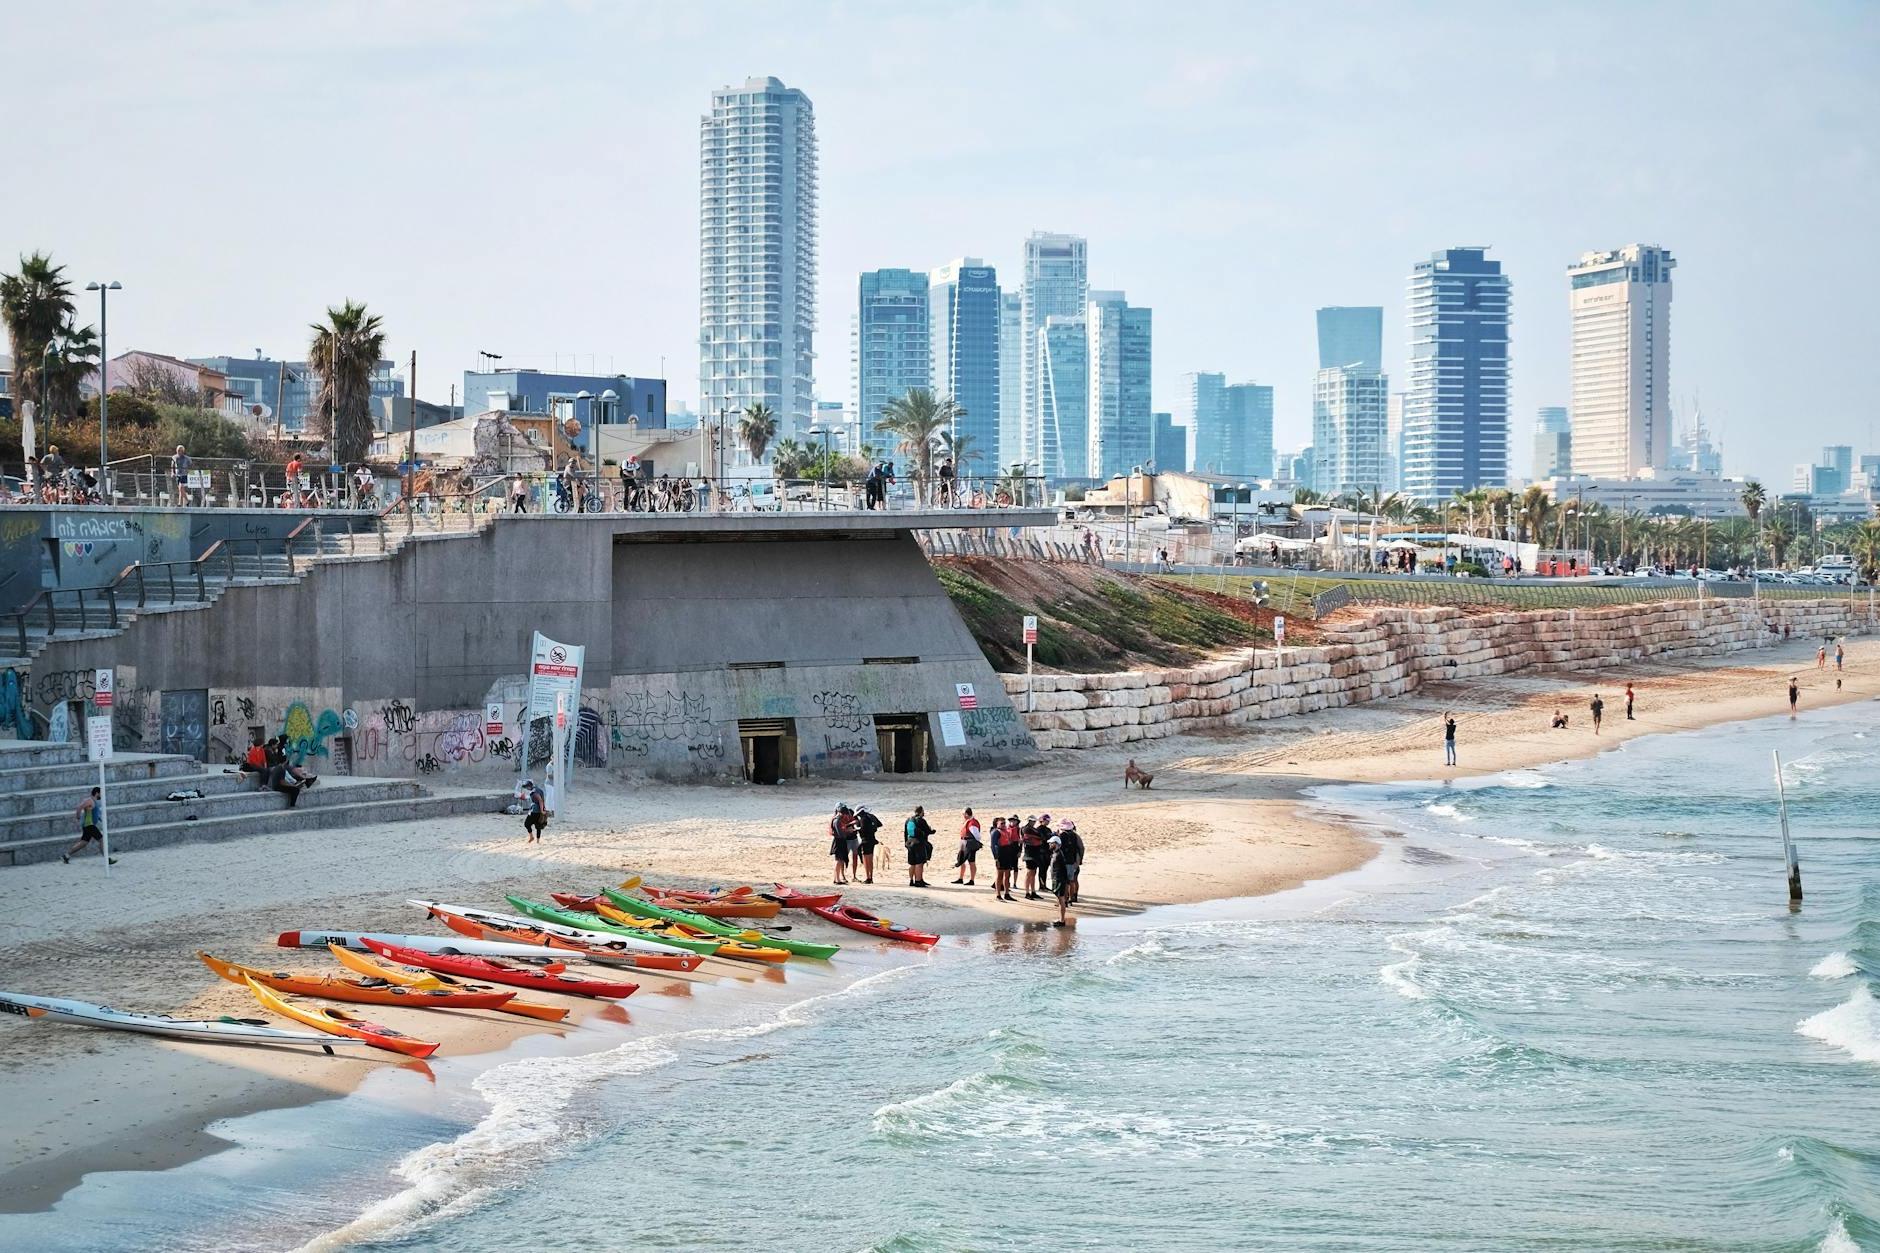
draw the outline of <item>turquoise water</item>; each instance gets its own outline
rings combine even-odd
[[[1397,831],[1365,870],[1281,896],[983,937],[926,955],[858,953],[834,972],[706,1006],[648,1007],[619,1046],[597,1056],[505,1061],[417,1106],[372,1093],[287,1119],[241,1119],[242,1150],[171,1174],[159,1212],[177,1238],[213,1221],[223,1247],[275,1247],[343,1227],[342,1243],[382,1250],[575,1247],[882,1250],[1042,1248],[1292,1249],[1880,1250],[1880,778],[1880,707],[1871,705],[1634,742],[1595,760],[1463,783],[1336,789],[1321,802]],[[1775,824],[1770,749],[1782,750],[1809,899],[1789,912]],[[234,1194],[258,1202],[274,1229],[226,1222]],[[345,1142],[308,1164],[306,1117]],[[99,1203],[103,1180],[74,1195],[68,1219]],[[0,1238],[52,1231],[0,1221]],[[1101,848],[1088,873],[1100,893]]]

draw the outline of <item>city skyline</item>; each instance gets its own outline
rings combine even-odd
[[[1873,148],[1875,22],[1870,9],[1835,4],[1778,15],[1743,6],[1710,23],[1668,7],[1623,10],[1636,36],[1597,62],[1568,61],[1583,21],[1563,12],[1484,26],[1473,8],[1399,16],[1197,5],[1123,49],[1089,9],[952,10],[857,19],[750,9],[738,23],[649,7],[538,16],[409,8],[359,24],[342,7],[288,18],[182,6],[158,14],[82,5],[15,18],[21,41],[87,40],[97,54],[75,67],[22,63],[0,92],[20,112],[49,97],[69,101],[68,129],[109,137],[113,180],[143,188],[135,215],[115,196],[16,197],[0,211],[0,239],[13,254],[43,247],[78,274],[125,280],[112,309],[113,342],[180,355],[305,356],[305,327],[330,304],[361,298],[385,319],[396,360],[418,349],[417,395],[440,402],[482,348],[504,353],[504,365],[661,375],[696,406],[698,120],[715,88],[770,74],[814,100],[821,159],[822,291],[844,292],[863,269],[977,256],[1008,276],[1031,229],[1075,232],[1094,248],[1092,282],[1124,287],[1156,312],[1155,409],[1171,409],[1188,371],[1275,380],[1277,443],[1291,449],[1309,440],[1313,309],[1338,304],[1383,306],[1385,373],[1406,379],[1402,274],[1416,258],[1463,241],[1488,243],[1525,296],[1514,318],[1510,443],[1528,449],[1535,409],[1568,399],[1570,335],[1563,269],[1584,252],[1655,240],[1679,255],[1678,334],[1668,387],[1680,427],[1698,394],[1728,470],[1773,480],[1829,443],[1874,448],[1876,413],[1851,377],[1773,364],[1861,351],[1865,293],[1880,279],[1880,247],[1859,221],[1880,185]],[[174,144],[211,138],[227,148],[292,152],[292,197],[238,171],[207,195]],[[1428,92],[1400,71],[1468,31],[1479,44],[1494,115],[1467,109],[1459,90]],[[1328,205],[1307,190],[1354,146],[1393,191],[1388,207]],[[848,302],[822,299],[815,329],[817,394],[845,396]],[[1073,84],[1108,75],[1128,81],[1079,105],[1042,150],[1000,122],[1075,94]],[[402,216],[357,188],[452,183],[482,165],[498,174]],[[1802,237],[1828,247],[1833,267],[1767,267],[1754,293],[1740,287],[1741,262]],[[356,177],[322,181],[307,164],[332,133],[355,134]],[[961,67],[936,36],[959,23],[997,34],[975,65]],[[1574,136],[1600,130],[1655,156],[1620,171]],[[656,52],[628,78],[594,72],[625,39]],[[55,169],[57,137],[22,133],[24,171]],[[859,64],[857,48],[890,36],[913,57],[892,67]],[[1413,139],[1435,127],[1461,141],[1437,168]],[[1125,176],[1092,183],[1075,172],[1098,154]],[[1221,37],[1256,20],[1263,38],[1251,51]],[[972,194],[933,193],[940,161]],[[1064,54],[1041,64],[1024,52],[1049,36]],[[1310,117],[1293,141],[1264,123]],[[1219,174],[1222,152],[1259,174]],[[503,284],[477,281],[494,253]],[[525,171],[584,170],[567,180]],[[1780,311],[1823,306],[1806,321]]]

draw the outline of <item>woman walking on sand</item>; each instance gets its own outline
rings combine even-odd
[[[910,887],[929,887],[924,876],[925,866],[933,854],[931,839],[936,831],[924,816],[924,807],[918,806],[904,824],[904,841]]]

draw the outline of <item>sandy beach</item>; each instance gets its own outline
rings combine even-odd
[[[7,988],[187,1016],[257,1012],[247,992],[215,978],[193,956],[198,948],[272,969],[333,970],[324,954],[276,949],[274,934],[297,926],[431,932],[409,896],[500,907],[503,894],[597,887],[636,872],[675,884],[829,883],[824,820],[838,800],[872,805],[893,836],[912,805],[923,804],[940,832],[929,892],[908,890],[896,838],[875,885],[849,889],[851,900],[951,936],[1049,915],[1042,904],[992,901],[990,856],[982,856],[977,890],[946,884],[959,810],[1075,817],[1090,847],[1084,913],[1119,913],[1161,904],[1273,892],[1358,867],[1377,849],[1376,836],[1331,819],[1303,803],[1314,787],[1495,772],[1595,754],[1635,737],[1785,713],[1788,676],[1801,680],[1801,712],[1880,695],[1880,641],[1851,640],[1846,673],[1816,671],[1812,644],[1800,641],[1739,659],[1635,665],[1596,676],[1525,673],[1428,688],[1410,697],[1258,724],[1230,734],[1170,738],[1132,756],[1156,778],[1152,791],[1123,790],[1124,751],[1057,752],[1033,769],[995,773],[897,776],[858,782],[801,781],[773,789],[579,781],[569,812],[538,847],[524,845],[516,819],[497,815],[176,847],[126,856],[107,881],[97,861],[12,868],[0,876],[0,959]],[[168,1044],[128,1035],[10,1022],[1,1068],[14,1117],[0,1151],[0,1209],[45,1208],[89,1170],[159,1169],[218,1147],[203,1128],[218,1118],[348,1091],[385,1060],[313,1053]],[[528,1033],[571,1028],[500,1015],[374,1009],[368,1016],[443,1043],[446,1054],[498,1048]],[[642,991],[619,1008],[579,1008],[629,1020],[640,997],[688,995],[695,979],[770,979],[770,973],[715,960],[693,977],[641,977]],[[1441,718],[1452,710],[1459,721],[1459,769],[1443,768]],[[1586,707],[1595,690],[1606,699],[1605,725],[1595,737]],[[870,943],[811,920],[798,934]],[[1625,682],[1638,691],[1637,720],[1625,720]],[[1573,717],[1569,730],[1548,729],[1556,706]]]

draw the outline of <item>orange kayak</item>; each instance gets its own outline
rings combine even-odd
[[[478,991],[402,986],[379,979],[354,979],[325,975],[304,975],[266,971],[220,959],[200,950],[196,956],[217,975],[233,983],[254,982],[277,991],[304,996],[379,1005],[395,1005],[416,1008],[501,1009],[515,997],[513,992],[491,988]]]
[[[714,897],[708,894],[674,889],[641,888],[642,892],[655,904],[715,918],[775,918],[783,907],[777,902],[759,897],[734,895]]]
[[[340,964],[364,976],[408,987],[458,989],[468,991],[488,991],[487,985],[467,982],[446,974],[415,972],[407,968],[384,964],[335,944],[328,948]],[[561,1021],[570,1012],[567,1008],[528,1000],[510,993],[513,999],[497,1007],[501,1012],[548,1021]]]
[[[330,1034],[357,1039],[374,1046],[415,1058],[429,1057],[441,1046],[437,1043],[416,1039],[390,1028],[358,1018],[337,1008],[325,1007],[314,1009],[288,1002],[253,979],[245,979],[248,989],[266,1009]]]
[[[641,952],[611,945],[598,934],[592,943],[536,927],[466,917],[431,905],[427,912],[454,932],[469,937],[538,945],[585,957],[604,965],[656,971],[685,972],[696,969],[704,960],[700,955],[688,953]]]

